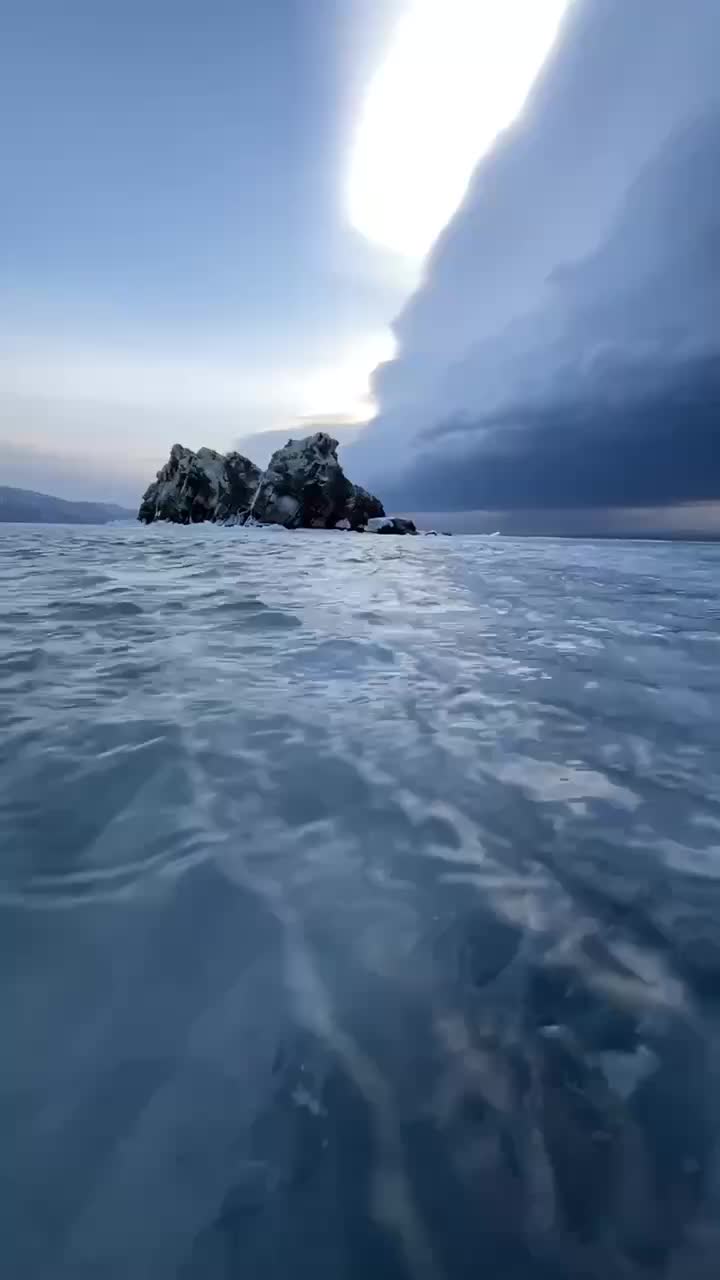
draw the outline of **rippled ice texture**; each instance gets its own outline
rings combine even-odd
[[[0,1272],[10,1280],[244,1280],[484,1277],[500,1280],[717,1275],[720,1204],[717,1001],[720,994],[720,549],[708,546],[378,537],[254,530],[5,527],[0,530],[1,883]]]

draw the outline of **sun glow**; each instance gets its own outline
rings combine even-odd
[[[563,16],[571,0],[410,0],[410,7],[398,23],[385,58],[370,83],[357,128],[347,190],[348,213],[352,225],[368,239],[409,257],[422,257],[461,201],[475,164],[522,109],[529,90],[554,41]]]
[[[390,330],[384,330],[355,341],[351,348],[339,354],[334,364],[310,370],[303,380],[299,400],[304,416],[329,416],[337,414],[344,419],[362,422],[372,417],[375,410],[370,385],[370,375],[378,364],[391,358],[395,355],[396,342]]]

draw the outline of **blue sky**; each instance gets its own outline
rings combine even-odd
[[[379,359],[386,327],[408,287],[408,265],[373,247],[347,225],[342,202],[342,168],[363,83],[393,16],[393,5],[326,0],[210,0],[46,0],[5,0],[0,78],[3,188],[2,229],[2,438],[21,446],[94,460],[121,444],[132,455],[118,471],[145,473],[177,435],[226,448],[237,435],[294,422],[300,414],[356,414],[358,385],[323,385],[324,371]]]
[[[564,0],[505,0],[501,11],[492,0],[22,0],[5,0],[0,58],[0,159],[4,187],[0,218],[0,435],[4,480],[69,495],[132,499],[176,440],[224,449],[256,432],[368,417],[367,376],[392,351],[391,322],[420,276],[424,251],[460,197],[473,161],[514,108],[485,102],[477,122],[467,113],[467,94],[489,78],[458,62],[469,25],[522,5],[527,15],[564,8]],[[370,234],[352,227],[348,191],[351,160],[373,80],[394,47],[398,48],[369,116],[355,179],[355,202]],[[424,187],[404,183],[402,156],[429,175]],[[438,102],[446,102],[457,125],[443,137]],[[422,12],[398,44],[397,25]],[[513,79],[501,61],[496,94]]]

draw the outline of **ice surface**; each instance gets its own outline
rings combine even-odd
[[[716,1000],[720,989],[720,663],[720,547],[466,538],[383,538],[243,527],[142,525],[99,529],[0,528],[0,921],[2,1274],[15,1279],[251,1280],[467,1277],[709,1280],[716,1272],[718,1121]]]

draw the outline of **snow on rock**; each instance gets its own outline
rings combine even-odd
[[[270,531],[280,534],[286,532],[285,526],[279,525],[270,525],[264,524],[249,515],[244,522],[244,529],[254,529]]]
[[[303,439],[292,440],[274,453],[257,489],[251,511],[252,521],[264,524],[280,524],[290,528],[333,528],[344,521],[350,529],[364,528],[370,519],[383,515],[383,507],[378,499],[347,479],[337,458],[338,442],[325,433],[320,432]]]
[[[413,521],[395,516],[394,517],[374,518],[369,520],[367,526],[367,531],[380,534],[416,535],[418,531]]]
[[[219,522],[231,524],[245,522],[261,477],[261,469],[249,459],[237,452],[230,452],[225,457],[225,485],[221,489],[217,504],[215,518]]]
[[[260,469],[248,459],[235,452],[223,455],[209,448],[202,448],[196,452],[176,443],[172,448],[169,459],[144,494],[137,519],[145,523],[161,520],[187,524],[208,520],[229,523],[244,523],[261,477]]]

